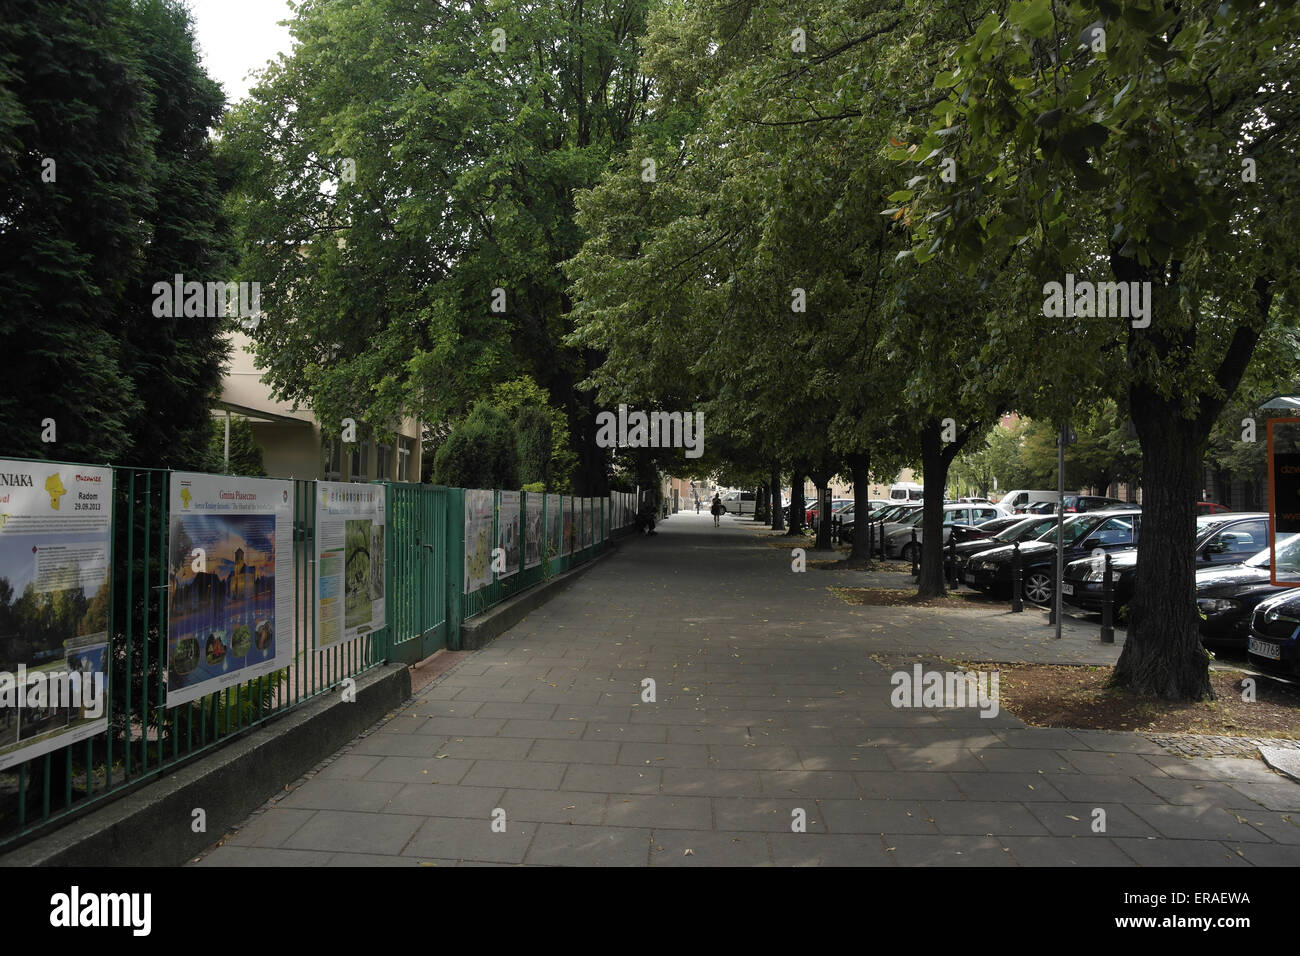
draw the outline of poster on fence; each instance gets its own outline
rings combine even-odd
[[[98,734],[107,728],[108,699],[106,670],[111,582],[110,560],[113,499],[112,469],[44,462],[0,460],[0,621],[4,621],[0,634],[0,770]]]
[[[545,530],[543,523],[543,494],[529,493],[526,500],[526,513],[524,543],[524,566],[529,569],[541,564]]]
[[[576,527],[575,523],[574,498],[570,496],[563,496],[563,555],[569,555],[573,553]]]
[[[583,499],[584,516],[583,525],[583,535],[582,540],[584,549],[590,547],[594,542],[594,520],[595,522],[594,509],[595,499],[589,497]]]
[[[385,627],[385,487],[380,485],[318,481],[316,485],[316,584],[317,608],[316,649],[322,651]]]
[[[176,472],[171,475],[168,561],[167,708],[173,707],[288,666],[292,659],[294,642],[293,595],[293,481],[198,474]]]
[[[546,499],[547,545],[548,557],[557,557],[561,553],[563,533],[563,497],[557,494],[547,494]]]
[[[464,512],[465,594],[472,593],[487,585],[492,583],[491,554],[494,538],[494,491],[467,489],[464,493]]]
[[[498,536],[497,546],[503,559],[497,565],[498,579],[514,575],[520,570],[521,550],[520,546],[521,502],[521,493],[516,491],[501,491],[499,495]]]

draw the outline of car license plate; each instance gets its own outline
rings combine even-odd
[[[1249,651],[1260,656],[1275,660],[1280,660],[1281,654],[1281,646],[1261,641],[1253,637],[1249,638]]]
[[[1074,586],[1068,583],[1062,583],[1061,590],[1063,595],[1074,595]]]

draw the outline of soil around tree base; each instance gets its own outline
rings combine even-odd
[[[1300,739],[1300,696],[1285,685],[1255,677],[1254,701],[1243,700],[1243,678],[1249,676],[1237,671],[1212,670],[1210,678],[1217,700],[1196,702],[1175,702],[1137,696],[1126,690],[1108,686],[1114,668],[1106,666],[968,664],[969,669],[1000,672],[999,702],[1004,709],[1031,726],[1040,727]]]

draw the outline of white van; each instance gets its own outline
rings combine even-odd
[[[890,502],[899,503],[910,501],[920,501],[923,497],[923,486],[919,484],[910,482],[901,482],[890,486]]]
[[[728,514],[754,514],[756,509],[755,493],[751,491],[732,491],[723,495],[721,500]]]
[[[1058,498],[1058,492],[1054,490],[1013,490],[1006,493],[996,506],[1004,513],[1008,515],[1024,513],[1030,506],[1042,502],[1056,502]]]

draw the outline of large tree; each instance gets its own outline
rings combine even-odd
[[[1071,338],[1040,336],[1035,345],[1042,376],[1048,380],[1083,366],[1104,367],[1136,424],[1143,451],[1144,517],[1128,638],[1114,675],[1118,684],[1163,698],[1192,699],[1212,696],[1194,596],[1192,546],[1201,462],[1211,428],[1237,388],[1261,334],[1272,324],[1294,318],[1297,250],[1295,57],[1300,50],[1300,9],[1290,2],[1146,0],[1122,3],[1033,0],[997,4],[958,47],[935,82],[942,102],[897,158],[924,164],[907,204],[918,257],[944,250],[970,263],[1002,256],[1044,291],[1043,315],[1053,315],[1048,282],[1101,281],[1132,283],[1128,311],[1088,309],[1087,298],[1070,304]],[[1032,315],[1008,316],[1006,325],[1030,323]],[[1133,296],[1147,291],[1144,309],[1135,309]]]
[[[558,264],[575,253],[582,239],[574,220],[573,193],[595,181],[642,117],[646,88],[636,63],[649,0],[620,0],[614,3],[443,4],[432,0],[306,0],[290,25],[296,43],[291,54],[273,66],[224,127],[225,143],[239,173],[243,273],[263,282],[268,315],[256,332],[256,349],[278,397],[310,403],[328,429],[337,429],[342,417],[365,418],[381,430],[404,413],[438,424],[458,417],[495,384],[528,374],[566,415],[578,465],[573,486],[580,495],[604,490],[606,457],[595,443],[595,407],[580,383],[601,360],[597,352],[564,344],[569,297]]]

